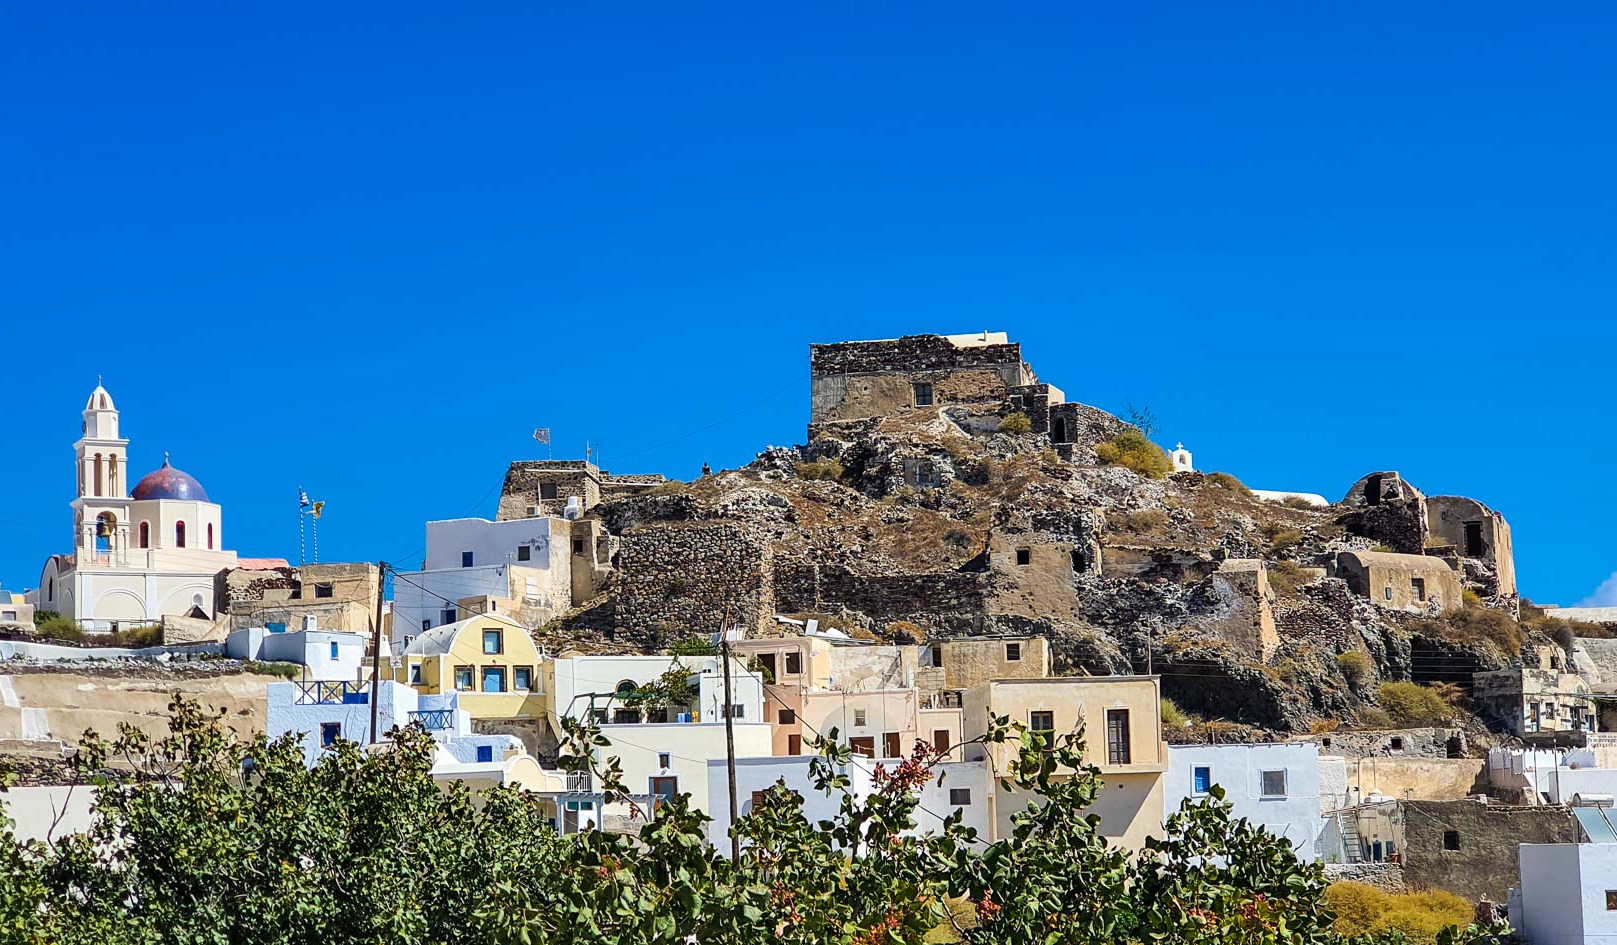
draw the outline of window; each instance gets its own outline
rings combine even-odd
[[[330,659],[337,659],[339,655],[339,646],[337,642],[333,641],[329,643],[330,651]]]
[[[1201,795],[1209,792],[1212,782],[1210,766],[1194,766],[1192,774],[1192,786],[1193,794]]]
[[[496,655],[503,652],[502,641],[502,631],[498,630],[485,630],[482,637],[483,643],[483,653],[491,655]]]
[[[214,527],[210,522],[206,527],[206,548],[210,550],[214,548]]]
[[[661,769],[666,769],[671,767],[671,753],[658,753],[658,767]]]
[[[7,621],[15,621],[17,618],[17,611],[5,611],[0,613],[0,619],[3,619]]]
[[[321,735],[321,743],[322,747],[330,747],[341,736],[341,727],[340,723],[329,722],[327,723],[321,723],[320,729]]]
[[[786,707],[778,711],[778,724],[783,725],[788,725],[795,724],[795,711]]]
[[[944,662],[943,647],[942,643],[934,643],[929,647],[930,657],[930,666],[937,668],[943,668],[945,664]]]
[[[786,653],[784,662],[785,666],[785,673],[788,675],[797,675],[801,673],[801,653],[794,651]]]
[[[1260,772],[1260,796],[1267,798],[1285,798],[1287,793],[1286,770],[1267,770]]]
[[[149,522],[142,521],[139,526],[139,548],[149,548]]]
[[[516,559],[520,561],[530,561],[532,548],[527,545],[521,545],[517,547]]]
[[[1458,831],[1450,830],[1443,831],[1443,849],[1447,851],[1460,851],[1460,837]]]
[[[1108,764],[1131,764],[1131,757],[1129,722],[1129,711],[1125,709],[1107,709],[1106,714],[1107,754]]]
[[[792,734],[788,736],[788,755],[796,755],[801,754],[802,743],[801,742],[801,736],[797,734]]]
[[[409,680],[412,685],[418,685],[422,683],[422,668],[420,664],[411,664]]]
[[[528,599],[538,599],[538,583],[537,578],[529,577],[525,579],[524,595]]]
[[[482,680],[481,691],[488,693],[502,693],[506,691],[506,669],[502,667],[486,667],[482,668]]]
[[[1426,600],[1426,588],[1424,579],[1416,577],[1411,579],[1412,592],[1415,600],[1423,602]]]
[[[948,754],[951,747],[951,739],[949,730],[943,729],[933,731],[932,741],[933,747],[939,756]]]
[[[853,713],[854,720],[853,723],[855,726],[862,727],[867,724],[867,710],[863,709],[855,709]]]
[[[186,547],[186,527],[184,521],[178,521],[175,526],[175,547],[182,548]]]
[[[1606,890],[1605,893],[1606,911],[1617,911],[1617,890]]]
[[[741,720],[745,718],[745,704],[733,703],[728,706],[728,712],[724,717]]]
[[[1030,564],[1031,558],[1031,550],[1026,548],[1021,548],[1016,550],[1016,564],[1019,566],[1025,566]]]
[[[849,739],[850,747],[853,753],[869,758],[875,758],[875,745],[873,737],[866,736],[864,737],[854,737]]]
[[[949,792],[949,804],[955,806],[968,806],[972,803],[971,798],[971,792],[969,788],[951,788]]]
[[[461,557],[461,568],[468,568],[473,567],[474,557],[474,552],[470,551],[463,551]]]
[[[933,405],[934,399],[933,385],[931,383],[917,382],[913,386],[915,405],[919,407],[929,406]]]
[[[533,671],[531,667],[524,666],[513,668],[513,691],[532,691]]]
[[[458,691],[472,691],[474,682],[474,668],[471,666],[457,666],[455,670],[455,689]]]
[[[315,586],[315,598],[332,598],[334,595],[334,586],[329,583],[317,583]]]
[[[493,761],[493,746],[489,745],[478,745],[476,748],[476,761],[479,763],[489,763]]]
[[[578,555],[583,555],[585,552],[585,543],[583,539],[574,539],[572,543],[573,554]]]
[[[900,734],[896,732],[884,733],[883,745],[884,751],[884,757],[891,758],[899,758],[903,756],[903,753]]]
[[[1403,739],[1401,736],[1394,736],[1390,738],[1390,746],[1391,750],[1403,750],[1404,746]]]
[[[458,615],[456,607],[445,607],[441,613],[443,623],[448,624],[456,622]]]
[[[761,674],[766,682],[773,682],[776,677],[776,654],[758,654],[755,658],[758,662],[762,670]]]
[[[1393,590],[1390,584],[1384,588],[1384,599],[1390,602],[1393,598]]]
[[[1029,730],[1046,734],[1053,733],[1055,728],[1053,711],[1039,710],[1029,712]]]
[[[1016,662],[1021,660],[1021,647],[1020,643],[1007,643],[1005,646],[1005,658],[1007,662]]]
[[[541,499],[554,499],[558,498],[558,484],[554,483],[541,483],[539,487],[539,495]]]

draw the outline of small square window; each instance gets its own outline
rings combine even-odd
[[[955,806],[968,806],[972,803],[971,798],[971,792],[969,788],[951,788],[949,792],[949,804]]]
[[[745,718],[745,708],[744,704],[733,703],[728,706],[729,711],[727,717],[733,719],[739,720]]]
[[[420,664],[411,664],[409,677],[411,685],[418,685],[422,683],[422,668]]]
[[[493,761],[493,746],[489,745],[480,745],[476,747],[476,760],[480,763],[489,763]]]
[[[558,498],[558,485],[555,483],[541,483],[539,487],[539,495],[541,499],[554,499]]]
[[[1007,643],[1005,646],[1005,657],[1007,662],[1016,662],[1021,660],[1021,650],[1020,643]]]
[[[1026,548],[1021,548],[1016,550],[1016,564],[1019,566],[1025,566],[1030,564],[1031,560],[1031,550]]]
[[[455,670],[455,689],[458,691],[470,691],[473,689],[475,672],[473,666],[458,666]]]
[[[864,709],[855,709],[853,713],[854,720],[853,725],[860,727],[866,726],[867,722],[867,711]]]
[[[531,691],[533,687],[532,668],[524,666],[514,668],[513,673],[513,685],[514,691]]]
[[[1424,579],[1420,578],[1411,578],[1411,585],[1414,598],[1418,601],[1423,602],[1426,600],[1426,588]]]
[[[795,724],[795,714],[794,710],[787,708],[779,709],[778,716],[778,724],[783,725],[788,725]]]
[[[322,747],[328,747],[334,744],[341,734],[341,727],[340,723],[322,723],[320,728],[321,734],[321,743]]]
[[[521,545],[517,547],[517,552],[516,556],[518,561],[530,561],[532,548],[527,545]]]
[[[585,544],[583,539],[574,539],[572,543],[573,554],[578,555],[583,555],[585,552]]]
[[[1198,795],[1207,794],[1210,790],[1212,782],[1210,766],[1194,766],[1193,771],[1193,793]]]
[[[430,618],[423,618],[421,622],[421,628],[423,632],[431,629],[431,622]]]
[[[1286,770],[1272,770],[1260,772],[1260,784],[1261,796],[1267,798],[1282,798],[1287,797]]]
[[[797,675],[801,673],[801,654],[796,651],[786,653],[784,662],[785,668],[785,673],[789,675]]]
[[[315,598],[332,598],[334,595],[334,586],[329,583],[317,583],[315,586]]]
[[[496,655],[502,653],[502,631],[496,630],[485,630],[483,633],[483,653],[491,655]]]
[[[1617,890],[1606,890],[1605,893],[1606,911],[1617,911]]]
[[[1394,736],[1390,738],[1389,746],[1391,750],[1399,751],[1403,750],[1404,746],[1403,738],[1400,736]]]
[[[456,622],[458,618],[458,610],[454,607],[445,607],[442,612],[442,623],[449,624]]]
[[[1390,602],[1393,598],[1393,590],[1390,584],[1384,588],[1384,599]]]
[[[1031,711],[1029,715],[1029,729],[1034,732],[1047,733],[1053,732],[1055,728],[1053,711]]]
[[[671,753],[658,753],[658,767],[661,769],[666,769],[671,767]]]
[[[1443,831],[1443,849],[1447,851],[1460,851],[1460,837],[1458,831],[1450,830]]]
[[[922,382],[918,382],[913,385],[914,398],[916,407],[933,406],[934,398],[933,384]]]
[[[462,564],[460,565],[464,568],[469,568],[473,566],[474,558],[474,552],[470,551],[463,551],[461,557]]]

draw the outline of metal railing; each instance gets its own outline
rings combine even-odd
[[[300,705],[333,704],[368,704],[369,699],[368,685],[347,682],[325,681],[304,681],[295,683],[297,690],[295,704]]]
[[[962,708],[962,695],[959,691],[943,690],[924,695],[921,704],[922,709],[943,709]]]
[[[439,731],[453,729],[455,721],[455,709],[436,709],[434,710],[412,711],[408,713],[409,721],[414,722],[419,721],[427,731]]]

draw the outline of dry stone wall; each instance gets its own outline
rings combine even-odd
[[[617,621],[621,634],[651,648],[691,634],[718,632],[727,604],[731,609],[733,626],[750,630],[767,628],[776,612],[773,570],[773,551],[770,543],[741,526],[726,522],[696,522],[649,525],[629,531],[620,538],[615,580]]]

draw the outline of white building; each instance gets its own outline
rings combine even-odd
[[[394,586],[393,617],[396,637],[405,637],[473,615],[460,612],[459,601],[489,601],[488,609],[498,609],[503,601],[507,610],[529,609],[550,617],[567,609],[572,604],[571,549],[566,546],[566,523],[546,517],[500,521],[470,518],[428,522],[426,528],[427,551],[423,570],[399,573]]]
[[[1173,472],[1194,472],[1193,459],[1191,452],[1185,448],[1181,441],[1169,455]]]
[[[1611,821],[1594,808],[1582,808],[1577,811],[1584,836],[1592,842],[1518,845],[1520,886],[1510,891],[1509,912],[1511,926],[1531,945],[1582,945],[1617,940],[1617,833],[1613,832]]]
[[[1277,743],[1273,744],[1169,745],[1169,766],[1164,791],[1164,816],[1177,812],[1183,801],[1204,799],[1215,784],[1223,788],[1236,818],[1248,821],[1290,841],[1301,862],[1315,862],[1322,821],[1318,746],[1310,743]]]
[[[42,571],[39,585],[26,598],[38,610],[59,612],[91,630],[106,631],[157,621],[166,615],[212,618],[214,610],[214,575],[237,564],[237,553],[223,549],[222,512],[195,478],[171,465],[166,453],[161,467],[128,488],[128,440],[120,435],[119,414],[109,393],[98,384],[86,404],[76,452],[76,494],[71,504],[74,517],[74,551],[50,556]]]
[[[359,682],[362,677],[362,669],[368,642],[362,634],[319,630],[277,631],[272,628],[254,627],[232,632],[226,640],[225,654],[233,659],[294,663],[306,667],[305,677],[310,680]],[[306,621],[312,626],[315,618],[309,617]]]
[[[923,837],[939,833],[944,818],[963,810],[962,825],[974,828],[983,841],[993,841],[989,798],[994,786],[986,761],[968,762],[961,761],[936,764],[937,775],[922,790],[914,816],[915,826],[906,833]],[[827,793],[816,788],[810,771],[814,756],[737,758],[737,805],[741,817],[748,816],[770,788],[780,781],[803,800],[802,815],[811,822],[834,818],[840,810],[842,793],[839,788]],[[708,790],[704,811],[712,818],[709,828],[709,840],[721,853],[729,853],[730,817],[726,760],[723,756],[709,761]],[[849,764],[839,769],[851,781],[846,789],[856,799],[867,798],[876,791],[874,774],[879,762],[854,754]]]
[[[1595,749],[1585,748],[1561,750],[1548,749],[1494,748],[1489,751],[1488,770],[1490,783],[1499,788],[1520,790],[1525,804],[1562,804],[1583,806],[1607,802],[1617,795],[1617,769],[1599,768]]]

